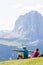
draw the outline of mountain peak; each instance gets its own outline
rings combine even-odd
[[[17,20],[15,24],[15,29],[14,29],[15,30],[15,33],[18,33],[20,36],[26,37],[26,38],[30,38],[34,40],[34,37],[35,39],[39,39],[39,38],[42,38],[43,34],[42,28],[43,28],[43,18],[42,15],[40,13],[36,11],[30,11],[29,13],[27,13],[26,14],[19,17]],[[36,37],[36,38],[35,38]]]

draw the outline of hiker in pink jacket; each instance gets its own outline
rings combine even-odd
[[[29,58],[34,58],[40,56],[39,49],[37,48],[33,51],[34,50],[29,51],[33,53],[33,56],[30,55]]]
[[[33,53],[34,53],[33,57],[38,57],[40,55],[39,50],[40,49],[36,48]]]

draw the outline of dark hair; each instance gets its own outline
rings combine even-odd
[[[37,49],[36,47],[36,51],[39,51],[38,47]]]
[[[23,49],[26,49],[26,46],[23,46]]]
[[[22,49],[27,49],[25,47]]]

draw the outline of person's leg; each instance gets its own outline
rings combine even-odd
[[[17,60],[18,59],[22,58],[22,55],[18,54]]]
[[[28,58],[33,58],[33,56],[31,55],[29,55]]]

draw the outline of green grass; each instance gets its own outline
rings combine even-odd
[[[27,59],[16,60],[12,60],[3,62],[0,62],[0,65],[43,65],[43,58],[39,57],[41,58],[39,58]]]

